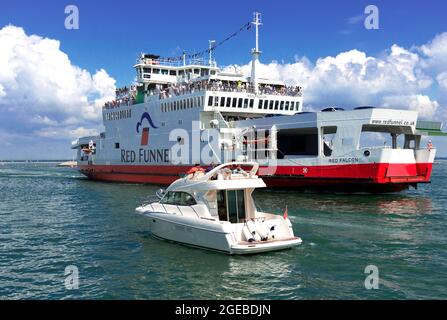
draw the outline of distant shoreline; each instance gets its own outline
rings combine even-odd
[[[69,159],[62,159],[60,160],[0,160],[0,163],[57,163],[69,161],[73,161]]]
[[[75,161],[71,159],[60,159],[58,160],[0,160],[0,163],[57,163],[71,161]],[[447,160],[447,157],[436,157],[435,160]]]

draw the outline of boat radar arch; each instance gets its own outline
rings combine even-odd
[[[194,174],[191,174],[179,179],[171,184],[166,191],[193,191],[204,192],[212,190],[238,189],[257,188],[265,188],[266,186],[265,182],[260,178],[256,174],[259,168],[259,164],[254,162],[231,162],[219,165],[208,172],[198,176]],[[248,171],[241,169],[241,172],[232,172],[230,168],[235,166],[251,167],[252,168]]]

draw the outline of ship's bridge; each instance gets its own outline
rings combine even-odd
[[[176,60],[172,60],[168,58],[161,58],[157,55],[150,54],[146,54],[137,60],[137,64],[134,67],[137,73],[137,81],[140,83],[147,84],[146,89],[151,88],[150,84],[161,85],[172,84],[185,81],[190,81],[195,78],[206,77],[210,75],[215,75],[219,70],[214,60],[206,60],[197,58],[193,59]]]

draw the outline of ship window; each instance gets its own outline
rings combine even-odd
[[[242,108],[243,100],[244,99],[240,98],[238,100],[238,108]]]
[[[254,99],[250,99],[250,103],[249,107],[252,108],[253,108],[254,104]]]
[[[226,103],[226,107],[230,107],[231,105],[231,97],[227,97]]]
[[[235,108],[237,107],[237,98],[232,98],[232,107]]]
[[[289,101],[286,101],[285,104],[285,110],[289,110]]]
[[[216,73],[216,71],[212,70],[211,73],[211,75],[215,75]]]
[[[219,98],[217,95],[214,99],[214,106],[217,106],[215,107],[219,106]]]
[[[291,103],[290,110],[292,110],[293,111],[295,106],[295,102],[293,100]]]
[[[330,126],[326,127],[322,127],[323,152],[324,156],[330,156],[332,155],[334,140],[337,131],[337,127],[335,126]]]
[[[180,70],[179,72],[179,76],[183,76],[185,73],[185,71],[184,70]]]
[[[279,105],[279,101],[275,101],[275,108],[273,109],[278,110]]]
[[[262,99],[258,101],[258,109],[262,109],[263,105],[263,100]]]
[[[212,106],[213,104],[213,96],[209,96],[208,106]]]
[[[116,142],[115,145],[115,149],[119,149],[120,147],[120,143]]]
[[[154,67],[153,72],[155,74],[159,74],[160,73],[160,69],[155,69]]]
[[[272,110],[274,105],[274,101],[272,100],[270,100],[269,107],[270,110]]]
[[[393,148],[394,149],[406,148],[405,143],[405,133],[411,133],[411,126],[397,126],[377,125],[367,124],[362,126],[362,130],[359,143],[360,148],[375,147]]]
[[[244,99],[244,106],[242,107],[247,108],[248,108],[248,99]]]
[[[220,106],[223,107],[225,106],[225,97],[221,97]]]
[[[194,74],[200,74],[200,69],[194,69]]]
[[[176,76],[176,71],[174,70],[170,70],[169,73],[170,75],[175,76]]]
[[[263,109],[268,109],[269,100],[265,100],[264,102]]]
[[[168,70],[164,69],[162,69],[161,72],[163,75],[168,75]]]
[[[168,192],[163,198],[160,202],[162,204],[166,204],[182,206],[190,206],[195,205],[197,204],[193,196],[188,193],[184,192]]]
[[[284,110],[284,101],[281,101],[280,106],[280,110]]]
[[[296,111],[299,111],[300,102],[298,100],[296,103]]]
[[[300,128],[298,129],[287,129],[279,130],[277,136],[278,159],[303,157],[310,156],[318,156],[319,152],[318,144],[319,146],[318,132],[318,128]]]

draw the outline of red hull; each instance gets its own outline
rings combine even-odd
[[[262,176],[269,188],[297,188],[327,190],[334,189],[338,191],[373,192],[394,192],[403,190],[421,183],[429,183],[432,169],[432,163],[414,164],[394,164],[382,163],[380,164],[356,164],[321,166],[278,166],[274,176]],[[192,166],[157,165],[152,166],[106,165],[80,165],[80,171],[88,177],[95,180],[119,182],[167,185],[171,183],[187,172]]]

